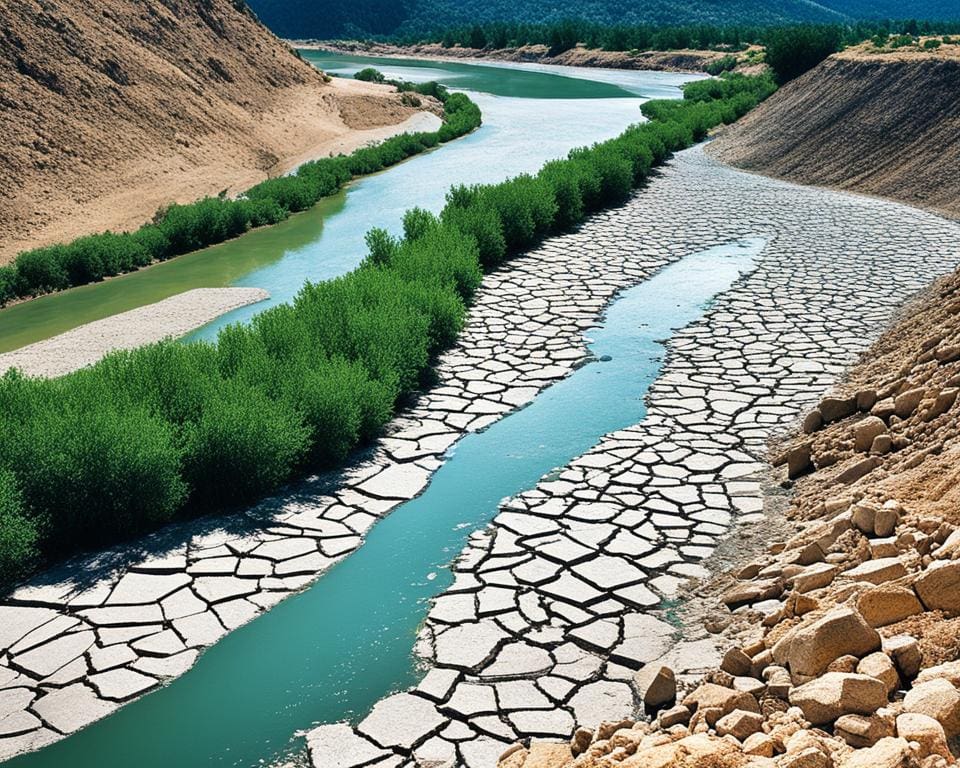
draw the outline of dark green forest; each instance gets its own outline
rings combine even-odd
[[[653,0],[642,3],[619,0],[527,0],[521,3],[505,0],[334,0],[247,0],[265,24],[280,36],[299,39],[310,38],[400,37],[404,39],[433,37],[443,29],[501,22],[528,24],[550,24],[574,18],[605,26],[670,25],[767,26],[794,23],[849,23],[859,20],[899,19],[912,18],[934,20],[960,19],[960,4],[955,0],[821,0],[815,3],[804,0]]]

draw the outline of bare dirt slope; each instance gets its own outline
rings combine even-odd
[[[403,122],[414,113],[388,88],[350,81],[324,83],[322,76],[261,25],[242,0],[21,0],[0,3],[0,185],[0,264],[22,249],[108,228],[120,229],[138,226],[164,204],[242,188],[282,169],[286,158],[325,153],[323,147],[358,130]]]
[[[935,52],[868,53],[863,47],[837,54],[812,71],[783,87],[778,93],[725,132],[713,144],[710,151],[737,167],[802,183],[821,185],[887,197],[960,217],[960,45],[945,46]]]

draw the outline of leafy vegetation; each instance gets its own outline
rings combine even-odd
[[[108,356],[94,366],[54,380],[28,379],[13,370],[0,379],[0,582],[9,583],[25,575],[39,553],[48,559],[146,531],[174,517],[227,509],[267,493],[308,467],[335,466],[359,445],[375,437],[397,407],[425,383],[433,357],[455,340],[484,269],[491,269],[546,236],[573,228],[593,211],[622,203],[659,162],[704,136],[711,127],[734,121],[776,88],[769,77],[730,76],[687,85],[683,100],[650,101],[642,109],[651,121],[630,127],[616,139],[571,152],[568,158],[548,163],[541,171],[497,184],[452,188],[440,215],[414,208],[404,217],[404,236],[398,240],[377,229],[368,234],[369,255],[357,270],[331,281],[305,285],[292,303],[267,309],[248,324],[223,328],[215,344],[166,342]],[[452,94],[447,101],[451,131],[471,124],[470,101]],[[297,183],[312,185],[327,172],[321,164]],[[274,193],[252,193],[249,201],[276,200]],[[350,160],[366,167],[361,153]]]
[[[840,30],[835,27],[799,26],[774,30],[766,37],[766,61],[774,73],[779,83],[784,83],[810,70],[840,48],[842,36]]]
[[[388,37],[409,40],[433,36],[456,27],[468,33],[476,29],[484,30],[486,44],[496,43],[496,35],[486,35],[491,26],[502,23],[513,29],[535,29],[564,24],[575,18],[576,24],[619,29],[646,27],[685,27],[694,33],[698,27],[764,27],[802,23],[852,25],[865,20],[903,19],[906,14],[916,19],[957,20],[960,16],[955,0],[917,0],[906,5],[898,0],[821,0],[817,3],[794,0],[651,0],[642,4],[625,0],[526,0],[522,3],[503,0],[311,0],[250,0],[251,7],[271,29],[285,38],[349,38]],[[628,50],[645,46],[625,45],[615,50]],[[586,42],[588,38],[581,36],[578,42]]]
[[[321,159],[304,164],[292,175],[269,179],[253,187],[238,199],[208,198],[186,205],[171,205],[157,214],[154,221],[129,234],[103,233],[77,239],[71,243],[35,249],[19,254],[11,266],[0,268],[0,307],[18,298],[31,297],[97,281],[233,238],[253,227],[275,224],[296,212],[310,208],[323,197],[333,194],[354,177],[376,172],[428,149],[463,135],[480,125],[481,111],[463,94],[450,94],[436,83],[416,84],[391,81],[406,97],[415,98],[414,93],[432,96],[444,102],[444,120],[438,132],[397,135],[375,146],[360,149],[348,156]],[[371,68],[372,77],[384,77]]]

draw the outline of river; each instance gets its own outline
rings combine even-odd
[[[0,311],[0,353],[42,340],[80,325],[199,287],[256,286],[270,291],[272,303],[290,300],[306,279],[317,281],[338,275],[355,267],[365,255],[364,234],[375,225],[398,233],[403,213],[414,205],[438,211],[451,185],[494,182],[525,172],[534,172],[549,160],[565,155],[572,148],[611,138],[640,119],[639,106],[644,99],[679,96],[678,86],[694,77],[672,73],[581,70],[531,65],[478,65],[379,59],[373,61],[386,75],[419,82],[434,80],[467,91],[482,109],[484,124],[475,133],[382,172],[359,180],[313,208],[278,225],[250,232],[240,238],[120,277],[33,300]],[[350,76],[372,60],[304,50],[304,57],[333,74]],[[211,339],[224,323],[247,319],[268,305],[264,303],[230,314],[195,335]]]

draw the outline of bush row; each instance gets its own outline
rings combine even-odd
[[[376,172],[471,131],[481,124],[480,110],[464,94],[450,94],[436,83],[414,84],[396,82],[402,91],[432,96],[444,102],[444,121],[438,131],[398,135],[375,146],[359,149],[352,154],[308,162],[291,175],[270,179],[255,186],[238,199],[208,198],[186,205],[172,205],[158,212],[153,221],[134,232],[120,234],[109,232],[80,238],[72,242],[23,252],[8,266],[0,266],[0,307],[17,298],[31,297],[97,281],[233,238],[254,227],[278,223],[293,213],[310,208],[323,197],[333,194],[354,177]]]
[[[417,208],[406,213],[402,239],[374,229],[367,236],[369,255],[358,269],[338,279],[304,286],[293,302],[263,311],[249,324],[224,327],[215,343],[164,343],[110,355],[94,366],[55,380],[28,379],[12,371],[0,380],[0,527],[0,580],[25,575],[38,550],[44,558],[60,557],[80,548],[102,545],[152,528],[174,516],[228,509],[267,493],[306,468],[337,466],[359,445],[371,440],[409,395],[423,386],[434,355],[455,340],[482,274],[545,236],[570,229],[598,209],[623,203],[659,162],[698,139],[713,125],[733,120],[770,91],[769,81],[733,76],[718,82],[689,85],[683,101],[648,102],[643,108],[652,120],[632,127],[613,140],[571,152],[566,159],[547,163],[537,175],[522,175],[499,184],[452,188],[439,216]]]

